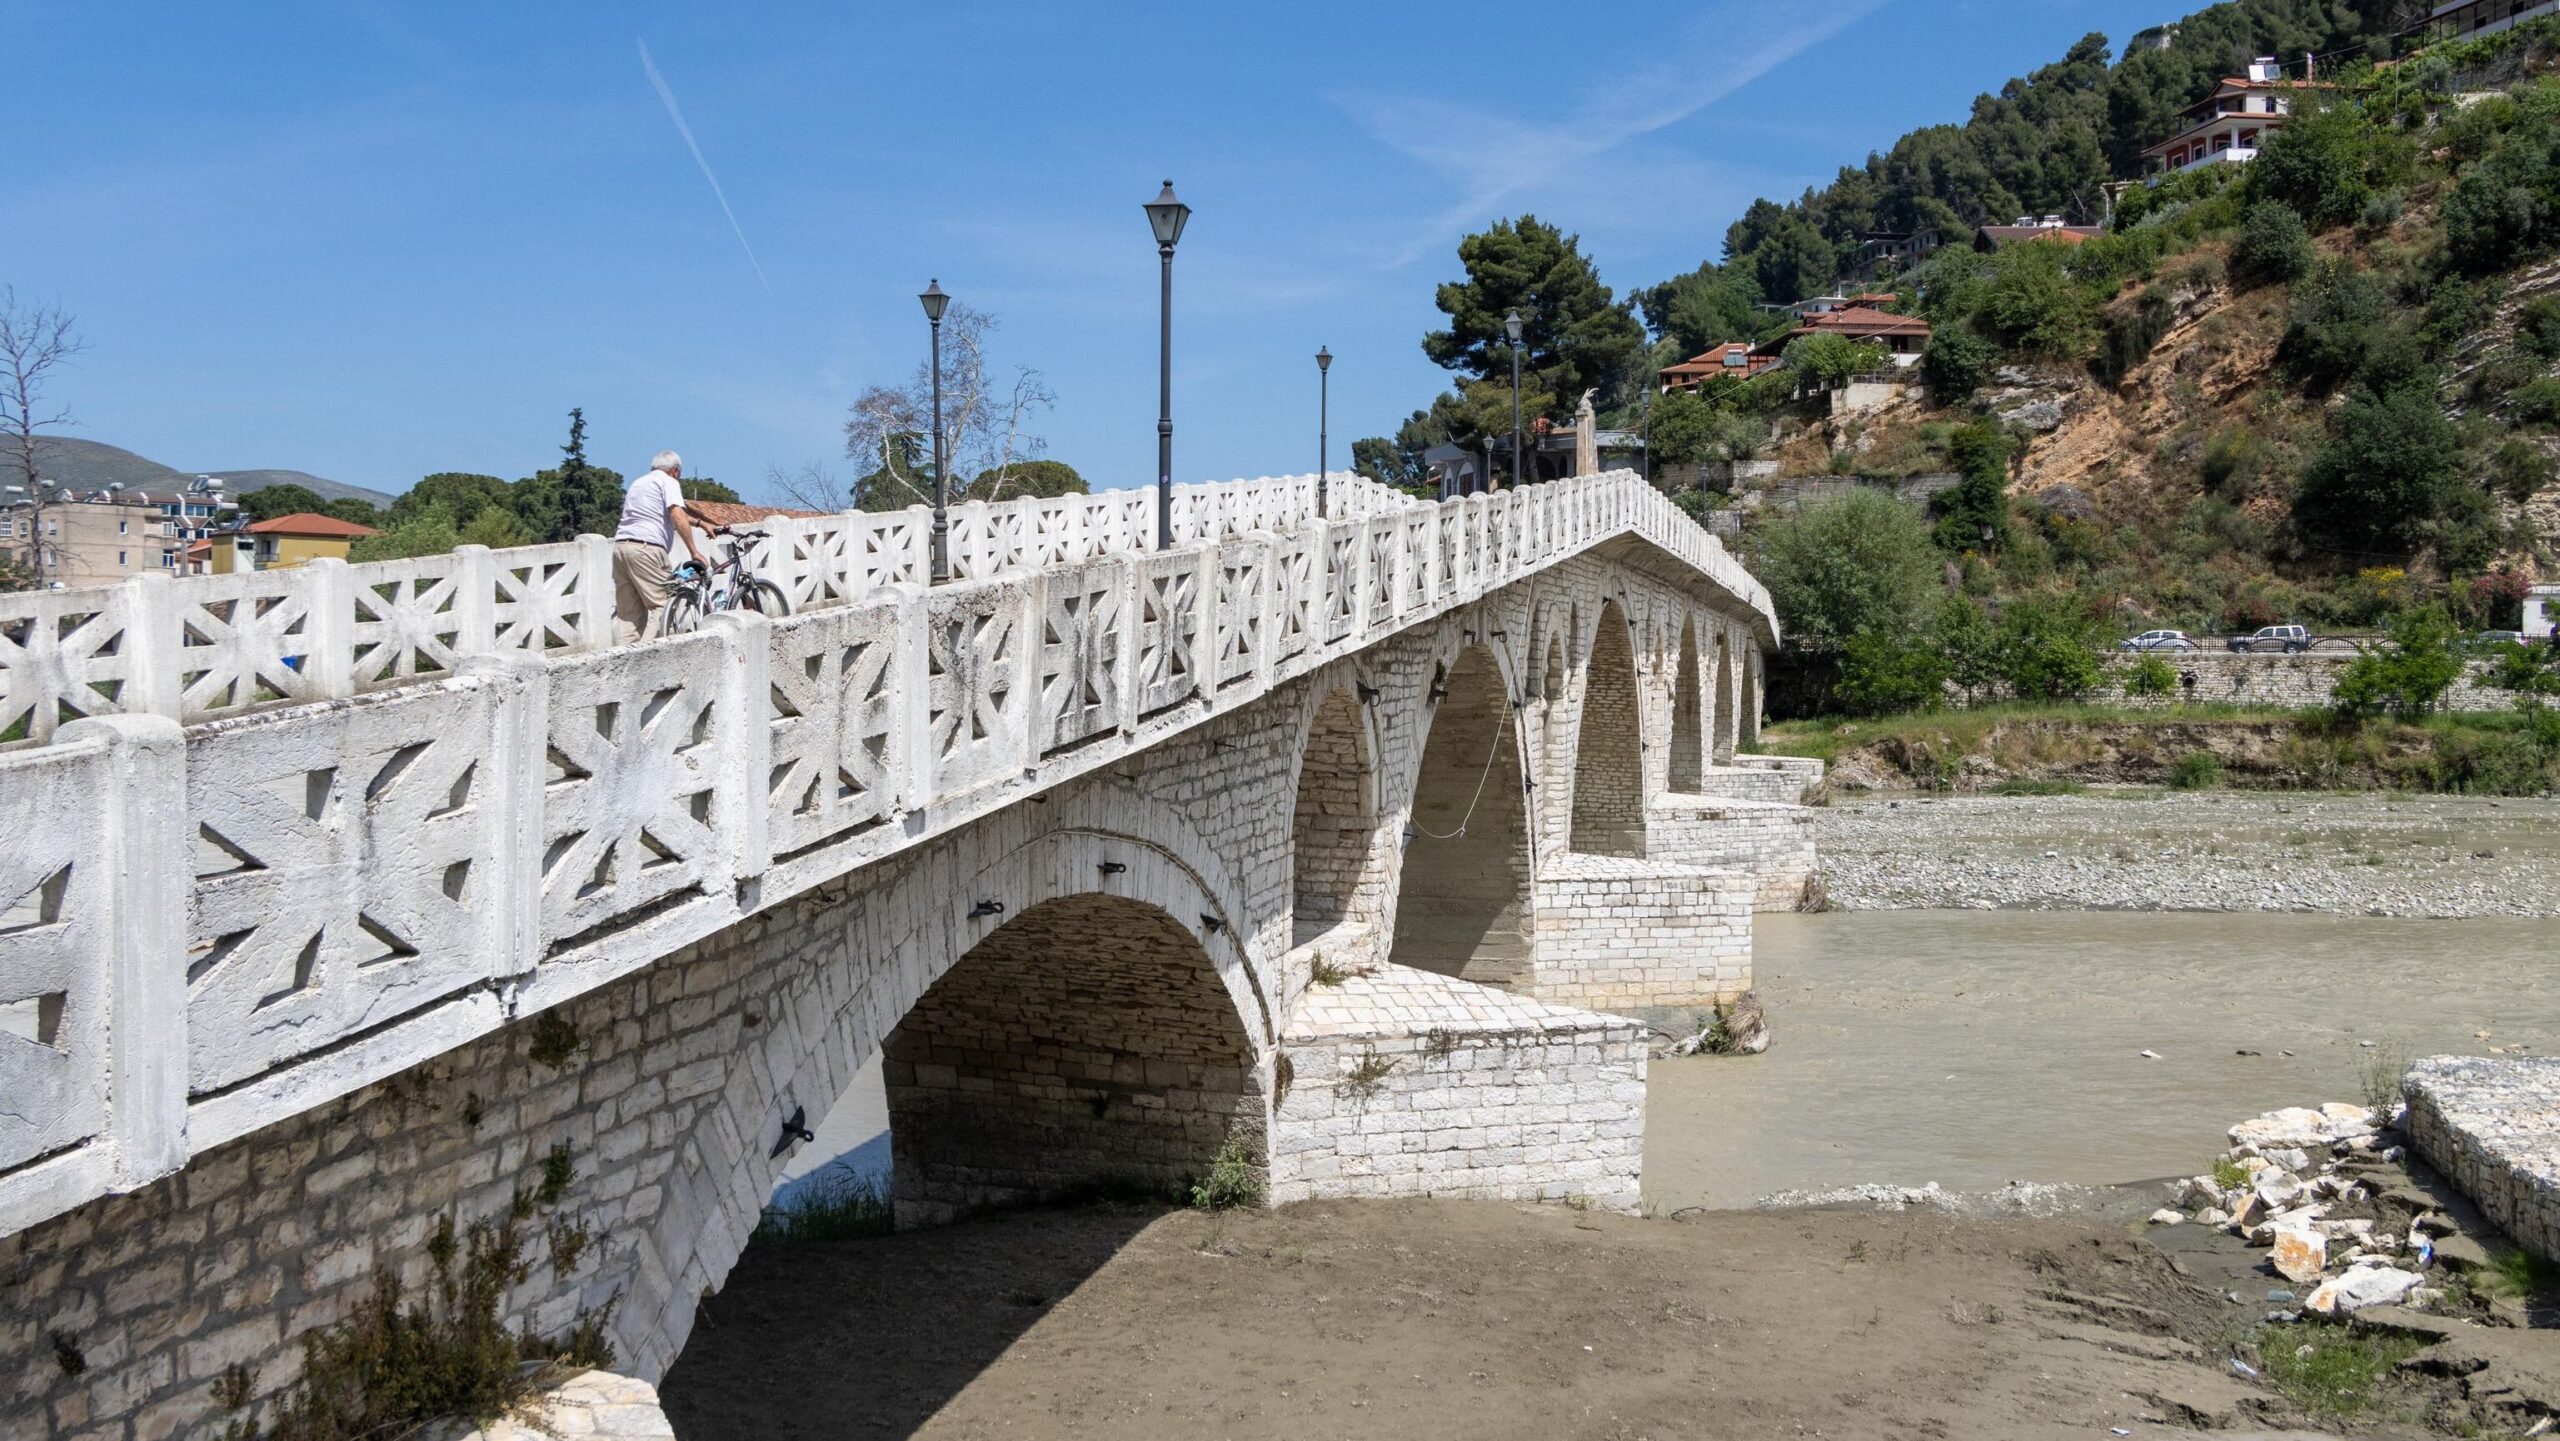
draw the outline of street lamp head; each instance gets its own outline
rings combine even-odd
[[[951,297],[938,285],[938,279],[930,280],[927,290],[920,294],[919,298],[929,322],[938,324],[942,319]]]
[[[1144,206],[1159,247],[1169,251],[1178,243],[1190,213],[1190,208],[1176,197],[1171,180],[1167,179],[1158,197]]]
[[[1513,308],[1506,314],[1503,324],[1508,339],[1515,345],[1522,339],[1524,323],[1517,309]]]
[[[1321,346],[1315,357],[1320,373],[1329,371],[1329,367],[1332,359],[1328,349]]]

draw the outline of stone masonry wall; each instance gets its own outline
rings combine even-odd
[[[1644,798],[1642,709],[1625,616],[1614,604],[1604,605],[1591,653],[1577,728],[1570,848],[1578,853],[1638,857],[1644,854]]]
[[[1445,977],[1394,968],[1313,991],[1287,1036],[1291,1084],[1274,1104],[1270,1182],[1275,1202],[1327,1197],[1419,1195],[1503,1199],[1583,1199],[1611,1209],[1633,1210],[1639,1202],[1646,1056],[1645,1031],[1633,1021],[1543,1004]]]
[[[2560,1058],[2495,1058],[2444,1056],[2418,1060],[2403,1079],[2408,1129],[2420,1155],[2472,1200],[2521,1247],[2560,1263]]]
[[[2196,675],[2197,683],[2191,694],[2181,684],[2164,697],[2129,696],[2123,687],[2139,657],[2115,657],[2108,666],[2106,685],[2091,697],[2093,702],[2161,710],[2189,701],[2282,709],[2312,709],[2330,705],[2337,679],[2356,657],[2349,653],[2309,652],[2293,655],[2207,651],[2190,654],[2159,654],[2175,673]],[[2488,663],[2473,660],[2442,703],[2453,711],[2503,711],[2513,707],[2513,694],[2485,684]]]
[[[1375,781],[1361,708],[1350,691],[1336,690],[1325,696],[1308,730],[1293,806],[1294,899],[1298,929],[1304,933],[1348,920],[1371,921],[1384,907],[1374,860],[1377,823],[1372,797]]]
[[[884,1045],[883,1075],[893,1136],[893,1197],[900,1226],[936,1224],[980,1208],[1036,1200],[1096,1180],[1135,1181],[1155,1189],[1173,1188],[1204,1173],[1231,1132],[1259,1156],[1263,1120],[1254,1050],[1200,946],[1161,913],[1108,897],[1080,896],[1046,902],[1001,926],[931,987]]]
[[[1821,761],[1808,758],[1745,755],[1707,771],[1696,793],[1705,796],[1778,804],[1801,804],[1808,789],[1820,783],[1826,770]]]
[[[1807,883],[1817,870],[1812,810],[1802,805],[1677,796],[1657,798],[1650,819],[1650,858],[1684,866],[1738,870],[1752,879],[1754,908],[1759,911],[1793,912],[1801,907]]]
[[[1546,1001],[1601,1009],[1690,1004],[1732,999],[1750,988],[1752,916],[1756,885],[1740,871],[1696,869],[1654,861],[1576,855],[1556,859],[1536,880],[1538,916],[1532,994]]]

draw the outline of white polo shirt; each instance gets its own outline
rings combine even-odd
[[[639,541],[664,549],[671,549],[675,538],[668,511],[683,500],[678,480],[664,471],[655,469],[630,481],[626,488],[625,504],[613,539]]]

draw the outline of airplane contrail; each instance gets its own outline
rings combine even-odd
[[[682,113],[676,98],[658,70],[643,39],[638,42],[639,53],[648,77],[670,117],[708,183],[761,284],[770,296],[770,284],[727,199],[719,181],[709,165]]]

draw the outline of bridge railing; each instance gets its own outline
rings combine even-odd
[[[109,714],[160,714],[187,724],[278,704],[334,699],[451,674],[467,655],[600,651],[614,642],[610,544],[592,536],[565,543],[497,550],[467,545],[448,555],[353,565],[323,560],[284,570],[185,577],[147,575],[107,587],[0,595],[0,744],[43,743],[66,720]],[[955,580],[988,579],[1154,547],[1156,521],[1151,489],[951,507],[950,540]],[[796,611],[859,600],[888,585],[925,583],[930,529],[929,509],[767,521],[753,563],[785,589]],[[1175,487],[1173,514],[1177,544],[1294,527],[1314,517],[1315,479],[1310,476]],[[1338,516],[1368,515],[1422,504],[1355,474],[1332,476],[1329,508]]]
[[[123,626],[117,644],[87,646],[88,669],[43,674],[93,691],[104,717],[73,717],[44,743],[0,755],[0,1234],[175,1168],[186,1156],[418,1063],[524,1013],[592,989],[778,900],[1123,756],[1363,646],[1619,535],[1638,534],[1764,613],[1766,598],[1714,542],[1639,479],[1619,473],[1422,506],[1359,500],[1320,524],[1282,497],[1193,495],[1192,542],[1167,551],[1111,542],[1127,512],[1086,506],[1079,559],[1008,550],[994,578],[922,588],[895,567],[828,570],[821,604],[787,618],[716,615],[696,634],[612,647],[593,538],[565,546],[52,593],[19,610],[18,655],[104,620]],[[890,538],[879,552],[913,558],[908,532],[848,525],[833,534]],[[1062,512],[1044,504],[1009,511],[1002,523],[1035,529]]]

